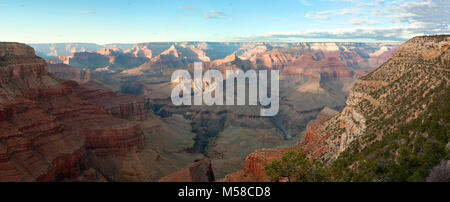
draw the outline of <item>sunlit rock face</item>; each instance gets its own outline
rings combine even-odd
[[[368,146],[376,140],[380,140],[384,135],[389,134],[397,130],[400,126],[417,118],[424,113],[429,113],[428,107],[442,96],[449,87],[448,83],[450,58],[450,38],[447,34],[442,36],[434,36],[416,37],[403,44],[390,59],[374,71],[358,79],[355,84],[350,90],[344,109],[339,113],[327,110],[328,116],[317,116],[317,120],[309,124],[304,137],[295,148],[301,147],[309,157],[330,164],[346,151],[354,145],[357,151]],[[267,181],[268,177],[264,173],[263,166],[256,162],[268,162],[280,159],[283,153],[290,150],[275,149],[271,150],[256,151],[248,156],[244,169],[227,176],[223,181]],[[386,48],[381,47],[379,51],[371,54],[380,56],[384,54],[380,52]]]
[[[140,123],[145,138],[143,146],[139,146],[137,152],[117,152],[126,155],[117,159],[108,153],[100,160],[89,155],[87,160],[94,161],[94,170],[106,172],[104,179],[109,180],[156,180],[189,166],[195,159],[209,158],[216,178],[223,178],[226,174],[237,171],[245,165],[245,157],[256,149],[295,145],[304,136],[302,132],[307,128],[309,122],[319,116],[325,107],[341,111],[352,87],[358,77],[365,75],[387,60],[396,50],[398,44],[332,43],[251,43],[171,42],[165,43],[113,44],[98,46],[75,44],[32,45],[49,63],[48,68],[53,78],[76,81],[67,83],[77,97],[99,108],[111,117]],[[201,106],[173,106],[170,102],[171,89],[182,80],[171,81],[171,75],[175,70],[186,69],[192,73],[193,62],[203,61],[203,70],[215,69],[223,73],[225,79],[227,70],[248,70],[275,69],[280,70],[280,112],[275,117],[267,118],[258,116],[261,106],[248,107],[218,106],[209,107]],[[206,83],[194,80],[190,88],[197,89],[210,88],[217,83]],[[82,169],[80,176],[90,175],[87,170]],[[130,123],[130,131],[137,126]],[[107,132],[120,137],[119,133]]]
[[[319,136],[329,135],[329,137],[323,140],[327,147],[327,151],[320,156],[324,161],[331,161],[335,159],[351,145],[354,141],[359,140],[361,149],[371,142],[366,141],[368,133],[373,134],[377,134],[377,139],[381,138],[383,134],[387,134],[393,131],[400,125],[408,122],[416,118],[425,111],[430,102],[436,98],[430,95],[429,100],[422,100],[416,99],[410,103],[399,105],[402,101],[412,98],[425,96],[426,92],[440,85],[447,80],[447,75],[441,71],[448,67],[448,60],[450,40],[449,36],[438,36],[434,37],[416,37],[410,40],[401,46],[393,57],[387,62],[370,74],[359,79],[351,90],[344,109],[340,114],[324,124],[320,131]]]
[[[236,171],[244,165],[245,157],[256,149],[277,147],[285,145],[292,145],[302,138],[302,133],[307,127],[309,121],[314,120],[325,107],[341,111],[349,94],[350,89],[359,77],[370,72],[388,59],[396,50],[398,44],[380,43],[369,44],[361,43],[222,43],[200,42],[179,42],[175,43],[145,43],[127,46],[105,46],[93,51],[78,52],[48,60],[56,63],[58,58],[77,69],[81,73],[51,68],[57,78],[74,80],[90,88],[95,85],[87,79],[93,80],[116,92],[141,97],[143,101],[134,102],[132,97],[120,95],[117,99],[99,90],[80,91],[86,98],[116,117],[142,121],[147,124],[146,118],[142,114],[150,105],[157,118],[161,118],[163,122],[156,122],[155,126],[160,128],[151,130],[168,132],[167,125],[176,131],[185,131],[185,137],[173,136],[181,139],[173,142],[184,142],[189,144],[178,146],[177,152],[185,150],[193,153],[181,155],[183,159],[181,164],[156,167],[150,172],[153,180],[162,177],[177,169],[182,169],[199,156],[210,158],[217,178],[223,178],[226,174]],[[172,81],[171,76],[174,71],[184,69],[193,72],[193,62],[203,61],[203,72],[212,69],[220,71],[226,80],[225,71],[273,69],[280,70],[280,112],[275,117],[265,118],[259,116],[260,106],[249,107],[215,106],[211,107],[199,106],[173,106],[170,101],[171,90],[181,82],[182,78]],[[191,90],[213,89],[214,84],[193,80]],[[148,136],[156,141],[149,144],[157,146],[159,141],[168,142],[158,138],[155,131]],[[185,124],[172,124],[174,120]],[[170,142],[167,147],[173,147]],[[163,152],[158,154],[164,157]],[[138,61],[145,63],[132,63]],[[147,161],[160,161],[152,159]]]
[[[11,43],[0,43],[0,80],[1,84],[0,91],[1,96],[0,101],[0,181],[50,181],[79,176],[87,165],[89,155],[98,156],[94,159],[101,159],[105,156],[114,155],[126,155],[130,152],[138,151],[142,148],[144,140],[143,133],[139,124],[116,118],[108,114],[104,110],[81,99],[74,91],[75,83],[56,80],[48,74],[46,68],[47,64],[43,59],[36,57],[32,48],[23,44]]]

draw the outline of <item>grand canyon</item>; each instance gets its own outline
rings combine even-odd
[[[331,164],[349,150],[351,144],[356,144],[356,150],[367,147],[399,128],[401,124],[416,120],[430,112],[428,107],[439,97],[446,96],[447,88],[450,36],[415,37],[402,45],[398,43],[220,43],[198,42],[95,45],[91,44],[37,44],[1,43],[1,142],[0,181],[271,181],[264,171],[266,165],[297,147],[303,148],[308,157]],[[171,73],[178,69],[191,69],[193,61],[203,61],[205,69],[225,70],[230,69],[280,69],[280,112],[274,117],[260,117],[252,106],[174,106],[170,101],[170,92],[174,85],[170,78]]]
[[[195,184],[208,181],[207,186],[240,182],[254,182],[276,186],[298,182],[450,182],[449,88],[450,56],[450,2],[442,0],[352,0],[206,1],[102,1],[18,1],[2,0],[0,4],[0,176],[0,182],[129,182],[156,182],[150,184]]]

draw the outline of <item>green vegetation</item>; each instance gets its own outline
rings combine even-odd
[[[273,161],[270,165],[266,165],[265,171],[271,180],[275,181],[279,181],[286,178],[289,182],[293,181],[302,182],[317,182],[326,180],[324,166],[320,163],[316,161],[310,161],[301,149],[294,151],[290,151],[283,155],[281,161]]]
[[[291,152],[284,155],[282,161],[276,161],[271,164],[266,166],[266,173],[273,181],[278,181],[282,178],[294,179],[297,181],[392,181],[396,182],[407,181],[425,181],[431,169],[445,159],[450,159],[450,155],[447,146],[450,139],[450,94],[450,89],[445,89],[445,85],[441,85],[435,89],[435,92],[440,92],[441,96],[433,102],[421,116],[401,126],[394,133],[383,135],[382,139],[374,142],[363,149],[359,149],[360,144],[356,141],[331,164],[321,169],[321,164],[316,162],[312,162],[308,160],[303,152],[299,151]],[[368,140],[373,140],[379,135],[373,132],[367,134]]]

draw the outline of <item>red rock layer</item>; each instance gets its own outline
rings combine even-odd
[[[291,54],[287,53],[283,50],[274,50],[267,53],[257,55],[250,59],[251,62],[257,65],[257,67],[263,67],[271,69],[284,69],[287,65],[289,63],[295,60],[297,58]]]
[[[275,160],[279,160],[282,158],[283,154],[289,151],[295,150],[297,147],[292,148],[270,149],[257,150],[246,157],[245,166],[242,170],[228,175],[223,179],[219,180],[225,182],[269,182],[270,180],[265,173],[265,166]],[[315,138],[314,133],[325,122],[337,114],[338,112],[328,108],[324,108],[317,116],[316,120],[311,121],[308,127],[308,131],[305,137],[303,142],[308,142],[310,140]],[[301,144],[302,149],[304,149],[305,153],[310,154],[311,150],[317,151],[315,145],[305,145]],[[319,155],[321,154],[317,153]]]
[[[111,69],[127,69],[137,67],[145,63],[151,61],[147,58],[143,57],[137,57],[130,52],[125,53],[118,49],[112,48],[114,49],[103,49],[96,52],[79,52],[73,53],[69,56],[57,56],[55,62],[67,64],[73,67],[80,68],[85,68],[89,69],[94,70],[98,68],[105,68],[107,67]]]
[[[68,65],[64,64],[49,64],[48,66],[48,70],[51,74],[60,79],[68,80],[72,80],[77,82],[79,83],[83,83],[87,82],[91,80],[91,71],[89,70],[84,70],[76,68],[74,68]]]
[[[328,149],[325,143],[325,139],[326,140],[332,135],[328,134],[322,134],[322,130],[321,127],[327,120],[314,124],[308,128],[303,141],[301,145],[300,145],[305,153],[314,158],[320,157],[322,154],[328,151]]]
[[[211,162],[209,159],[205,159],[196,162],[184,169],[171,174],[161,179],[160,182],[211,182],[215,181],[215,179],[212,168]]]
[[[112,117],[100,108],[80,99],[73,91],[73,86],[59,82],[48,75],[45,61],[35,56],[32,48],[22,44],[10,43],[0,43],[0,158],[0,181],[50,181],[78,175],[88,152],[97,150],[108,154],[116,154],[127,151],[139,149],[143,144],[143,135],[138,123]]]
[[[390,49],[386,48],[375,53],[370,53],[370,48],[363,48],[358,51],[352,49],[352,44],[333,44],[335,43],[319,44],[312,43],[310,44],[298,44],[297,46],[280,49],[276,49],[255,55],[250,60],[257,68],[278,69],[282,70],[287,74],[299,74],[318,79],[319,75],[323,78],[349,78],[355,75],[358,77],[366,74],[385,62],[395,53],[396,49]]]
[[[285,152],[292,150],[293,149],[273,149],[269,150],[258,150],[252,153],[246,158],[245,165],[244,169],[234,173],[228,175],[223,179],[219,181],[226,182],[269,182],[270,180],[265,173],[265,165],[270,163],[275,160],[279,160]]]
[[[449,50],[450,44],[450,36],[434,36],[416,37],[403,44],[392,58],[370,74],[358,80],[354,87],[350,90],[350,94],[346,102],[346,106],[341,113],[327,120],[323,119],[310,125],[302,143],[297,146],[302,148],[308,156],[329,164],[338,158],[340,154],[348,149],[357,140],[359,149],[366,147],[371,142],[364,141],[368,131],[381,137],[386,134],[392,133],[400,125],[417,116],[428,105],[432,100],[433,95],[429,95],[428,101],[422,99],[412,100],[408,99],[414,95],[410,90],[398,95],[399,89],[414,89],[414,92],[425,92],[439,83],[448,80],[442,72],[448,70],[450,58]],[[262,161],[266,159],[276,159],[280,157],[279,151],[276,150],[261,154],[258,150],[247,158],[245,169],[231,175],[231,180],[240,181],[247,181],[247,176],[259,175],[252,180],[265,181],[264,176],[261,172],[262,166],[254,166],[255,162]],[[375,92],[379,92],[382,96],[372,97]],[[405,105],[398,105],[407,99],[409,103]],[[395,114],[394,118],[384,114]],[[367,124],[369,116],[372,123]],[[382,54],[378,57],[388,57]],[[384,52],[388,55],[393,53]],[[360,105],[364,102],[369,104]],[[380,110],[383,115],[379,115]]]
[[[330,57],[323,60],[315,60],[312,55],[306,54],[297,59],[290,64],[286,67],[285,72],[292,75],[296,75],[297,74],[306,76],[312,78],[319,79],[319,78],[331,80],[334,79],[349,78],[353,78],[354,72],[350,69],[336,57]]]
[[[118,94],[103,86],[93,81],[92,81],[79,85],[73,86],[78,97],[84,100],[89,101],[95,105],[100,107],[106,110],[110,114],[115,117],[131,120],[142,120],[146,118],[148,113],[150,110],[145,99],[137,96],[131,95]]]
[[[222,59],[218,59],[213,61],[208,64],[209,67],[214,67],[229,63],[235,62],[235,61],[239,60],[238,55],[237,57],[236,53],[234,53]]]

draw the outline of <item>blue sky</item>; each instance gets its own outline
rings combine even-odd
[[[27,43],[86,42],[101,44],[110,43],[129,43],[163,41],[369,41],[403,41],[415,35],[450,33],[449,23],[450,0],[366,0],[362,1],[350,0],[187,0],[115,0],[83,0],[71,1],[49,0],[34,1],[28,0],[0,0],[0,41],[15,41]]]

